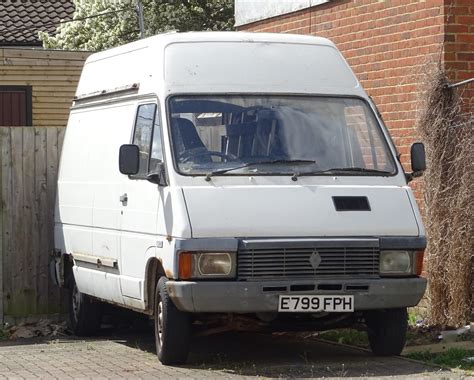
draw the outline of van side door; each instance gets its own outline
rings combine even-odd
[[[68,169],[68,177],[62,176],[67,187],[67,192],[62,200],[75,218],[66,222],[70,232],[68,237],[74,244],[71,251],[74,259],[74,277],[79,290],[83,293],[120,304],[123,300],[120,287],[120,242],[121,206],[117,197],[125,177],[118,171],[117,158],[120,145],[129,140],[135,105],[135,101],[116,101],[83,108],[75,111],[74,124],[68,131],[69,145],[65,154],[71,165]]]
[[[139,173],[124,179],[122,193],[116,195],[121,204],[121,235],[120,239],[121,251],[120,259],[121,277],[121,287],[124,303],[140,309],[144,309],[144,300],[143,287],[146,264],[149,258],[156,255],[158,223],[158,209],[161,202],[158,185],[150,182],[146,178],[149,173],[154,171],[156,164],[163,161],[161,134],[161,123],[159,109],[156,100],[138,102],[131,143],[139,147],[140,156]]]

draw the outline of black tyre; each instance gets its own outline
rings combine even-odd
[[[371,311],[366,313],[365,318],[370,346],[373,354],[380,356],[384,356],[399,355],[402,351],[406,342],[406,335],[408,324],[407,308],[401,308],[399,309],[391,309],[376,311]]]
[[[191,335],[191,320],[189,314],[179,311],[173,303],[168,294],[166,287],[167,278],[163,277],[158,281],[155,293],[154,314],[155,339],[158,359],[165,365],[182,364],[186,362],[189,350],[189,343]]]
[[[68,282],[69,298],[68,296],[69,308],[69,327],[76,336],[88,336],[96,334],[100,328],[102,316],[101,308],[101,304],[97,301],[92,300],[90,297],[84,294],[79,291],[72,275],[71,275]]]

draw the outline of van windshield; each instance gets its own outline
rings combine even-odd
[[[371,110],[364,101],[358,98],[307,96],[179,96],[171,98],[169,105],[171,138],[176,169],[183,175],[279,175],[317,175],[332,174],[355,175],[393,175],[397,171],[392,156],[381,130]]]

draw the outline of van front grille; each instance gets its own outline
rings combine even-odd
[[[379,247],[360,247],[340,248],[326,247],[324,248],[303,248],[241,249],[238,253],[238,280],[285,279],[315,278],[326,277],[379,277]]]

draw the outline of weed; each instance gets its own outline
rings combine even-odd
[[[95,351],[95,347],[91,344],[87,344],[86,346],[86,350],[89,351]]]
[[[368,347],[369,344],[367,334],[365,331],[360,331],[352,329],[339,329],[337,330],[330,330],[322,333],[317,336],[320,338],[331,341],[343,344],[352,345],[362,347]]]
[[[441,353],[432,353],[428,351],[420,352],[415,352],[405,355],[409,358],[417,360],[426,362],[431,364],[445,366],[445,367],[462,369],[471,371],[474,370],[474,362],[466,360],[468,358],[474,356],[474,351],[457,348],[451,348],[446,351]]]
[[[8,332],[3,329],[0,328],[0,341],[3,340],[7,340],[9,336]]]
[[[418,317],[414,312],[410,310],[408,313],[408,322],[409,326],[415,327],[417,324]]]
[[[308,355],[306,351],[303,352],[303,353],[299,355],[304,361],[306,365],[309,364]]]
[[[334,370],[329,367],[327,367],[328,372],[330,372],[333,376],[338,377],[346,377],[348,373],[348,370],[345,369],[345,365],[343,363],[341,366],[341,369],[334,369]]]

